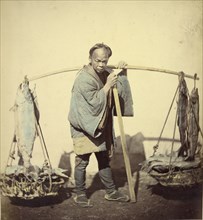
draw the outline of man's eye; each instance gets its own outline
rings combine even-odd
[[[96,63],[100,62],[105,63],[103,64],[107,63],[106,59],[105,61],[95,60],[95,62],[98,62]]]

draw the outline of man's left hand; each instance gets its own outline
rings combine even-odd
[[[126,69],[127,67],[127,63],[124,61],[119,61],[118,65],[116,67],[119,69]]]

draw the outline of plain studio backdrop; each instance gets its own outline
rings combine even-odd
[[[119,60],[124,60],[130,65],[162,68],[177,71],[182,71],[193,76],[196,72],[200,78],[196,85],[199,89],[200,97],[200,122],[202,122],[202,22],[202,1],[65,1],[1,1],[1,168],[5,168],[14,132],[14,113],[9,110],[14,104],[17,88],[26,75],[30,78],[49,72],[88,64],[88,51],[95,43],[103,42],[112,48],[113,56],[109,59],[109,64],[117,64]],[[141,132],[144,137],[155,138],[159,137],[161,130],[178,83],[178,76],[155,72],[128,70],[128,76],[132,91],[135,116],[130,118],[123,118],[125,133],[131,135]],[[40,113],[40,124],[53,167],[57,167],[61,156],[65,152],[71,152],[73,148],[67,118],[69,107],[72,86],[77,72],[67,72],[30,82],[30,89],[36,87]],[[176,101],[162,136],[172,139],[175,119]],[[34,147],[32,163],[42,166],[43,156],[39,141],[37,137]],[[150,141],[144,141],[145,152],[147,157],[152,154],[154,142]],[[89,172],[98,170],[93,156],[89,168]],[[193,80],[185,78],[190,92],[194,85]],[[116,136],[120,135],[117,120],[115,116],[115,128]],[[164,142],[159,150],[164,150],[172,144]],[[179,138],[178,131],[175,138]],[[199,138],[200,143],[203,139]]]

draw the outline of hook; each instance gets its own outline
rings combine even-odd
[[[180,82],[184,79],[185,73],[182,71],[180,71],[178,75],[179,82]]]
[[[197,77],[197,73],[195,73],[194,76],[194,88],[196,88],[196,83]]]
[[[29,78],[28,80],[27,75],[25,75],[24,78],[24,83],[29,85]]]

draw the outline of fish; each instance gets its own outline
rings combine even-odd
[[[15,125],[14,139],[17,143],[18,149],[18,154],[20,158],[18,164],[19,165],[23,165],[27,170],[31,165],[31,164],[30,160],[32,156],[32,154],[34,143],[37,133],[36,122],[40,121],[39,120],[39,114],[38,105],[34,90],[32,93],[29,87],[29,83],[26,79],[24,82],[20,84],[17,90],[14,107],[11,109],[14,111]]]
[[[180,139],[181,145],[178,151],[178,157],[180,156],[184,157],[187,156],[188,146],[187,132],[188,122],[187,118],[188,104],[188,90],[186,82],[184,78],[184,73],[181,73],[180,77],[179,78],[179,91],[177,107],[177,117],[178,115],[177,124],[179,129]]]
[[[186,159],[187,161],[191,161],[195,159],[195,154],[197,149],[199,130],[199,97],[198,90],[197,88],[193,88],[189,97],[188,114],[188,126],[187,133],[189,145],[188,153],[188,157]]]

